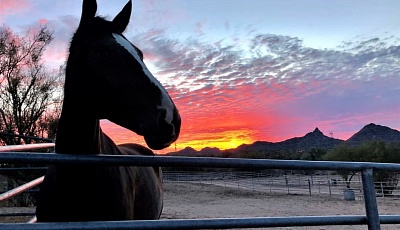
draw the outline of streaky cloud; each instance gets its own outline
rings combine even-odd
[[[253,130],[254,139],[263,139],[270,138],[274,140],[308,132],[319,124],[338,133],[350,133],[340,121],[350,121],[364,125],[373,122],[400,128],[400,122],[393,114],[398,113],[400,89],[400,42],[394,38],[373,38],[345,42],[336,49],[317,49],[304,46],[300,38],[270,34],[255,34],[246,44],[240,43],[226,44],[220,41],[207,42],[191,37],[183,40],[169,38],[166,31],[151,31],[132,37],[144,51],[145,57],[149,55],[156,70],[155,74],[170,92],[181,111],[184,121],[182,134],[198,132],[216,132],[211,129],[202,127],[217,127],[226,131],[233,128],[232,124],[240,124],[234,128],[245,128]]]

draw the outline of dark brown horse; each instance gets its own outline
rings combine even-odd
[[[154,155],[150,149],[136,144],[117,145],[100,130],[99,119],[107,119],[143,136],[148,146],[153,149],[161,149],[167,147],[178,138],[181,123],[179,113],[167,92],[148,70],[143,62],[143,53],[122,35],[129,22],[132,5],[130,0],[118,15],[111,22],[96,16],[97,4],[95,0],[84,0],[80,24],[71,41],[66,71],[63,108],[57,132],[56,145],[56,154],[67,154]],[[40,191],[36,213],[38,222],[77,221],[145,219],[158,219],[161,213],[163,195],[161,173],[159,167],[124,167],[72,165],[50,166]]]

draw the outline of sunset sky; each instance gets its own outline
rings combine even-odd
[[[207,146],[227,149],[259,140],[275,142],[298,136],[302,136],[318,127],[325,135],[345,140],[370,122],[400,130],[400,0],[334,0],[330,1],[308,0],[134,0],[131,21],[124,35],[144,52],[145,62],[153,74],[166,88],[180,111],[182,118],[181,134],[176,144],[178,150],[190,146],[199,150]],[[49,69],[58,68],[65,60],[70,39],[79,22],[82,1],[78,0],[0,0],[0,23],[7,26],[20,35],[26,34],[29,28],[34,29],[45,24],[54,32],[54,39],[43,57]],[[108,121],[102,121],[102,127],[117,143],[132,142],[143,143],[142,138]],[[122,8],[128,0],[98,0],[98,13],[111,20]],[[174,145],[160,153],[173,151]]]

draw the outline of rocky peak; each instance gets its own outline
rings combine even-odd
[[[370,123],[362,128],[362,129],[351,137],[345,142],[347,142],[351,144],[361,144],[362,142],[374,140],[389,142],[400,142],[400,133],[398,130],[392,129],[388,127],[374,124],[375,123]]]
[[[325,137],[323,133],[317,128],[319,127],[316,127],[313,132],[310,132],[305,135],[305,137],[309,138],[324,137]]]

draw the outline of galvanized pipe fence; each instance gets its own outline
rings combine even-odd
[[[43,149],[52,148],[56,145],[53,143],[39,143],[37,144],[33,144],[19,145],[1,146],[0,147],[0,152],[15,151],[21,151],[39,149]]]
[[[10,198],[27,190],[38,185],[43,182],[44,178],[44,176],[43,176],[36,179],[24,184],[6,192],[0,194],[0,202]]]
[[[383,171],[400,172],[400,164],[361,162],[337,162],[315,161],[285,160],[251,159],[225,158],[195,157],[138,156],[84,155],[19,152],[1,152],[0,157],[0,163],[14,163],[74,165],[96,165],[119,166],[149,166],[172,167],[196,167],[219,168],[259,169],[322,170],[344,170],[361,172],[364,199],[366,212],[365,216],[356,215],[328,216],[301,216],[279,217],[251,218],[207,219],[173,220],[129,221],[85,222],[70,223],[0,224],[0,229],[11,229],[15,230],[22,229],[181,229],[244,228],[279,227],[302,226],[347,225],[367,225],[369,230],[379,230],[381,224],[400,224],[400,215],[379,215],[373,177],[373,171]]]
[[[244,171],[240,170],[216,170],[208,169],[199,171],[191,170],[172,170],[167,168],[163,170],[163,178],[165,183],[173,182],[209,184],[227,188],[235,188],[263,192],[272,194],[276,194],[317,195],[326,195],[330,197],[337,197],[342,196],[347,185],[345,180],[336,171],[314,171],[310,173],[294,170],[290,171],[284,170],[248,170]],[[400,179],[400,173],[394,173],[392,181],[374,181],[377,196],[386,199],[395,199],[400,196],[400,185],[396,184],[396,180]],[[354,195],[354,199],[363,199],[362,182],[361,173],[356,173],[353,177],[350,184],[351,190]]]

